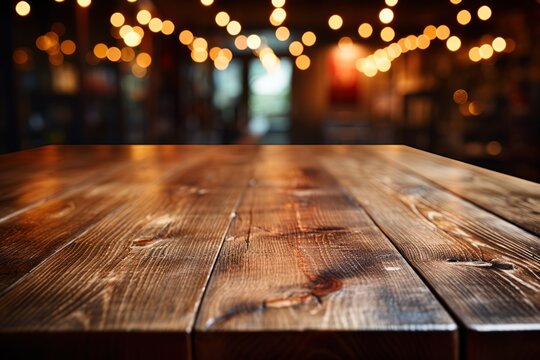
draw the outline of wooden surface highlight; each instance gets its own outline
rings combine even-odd
[[[391,358],[540,359],[540,185],[401,146],[54,146],[0,156],[0,358],[141,358],[158,357],[192,359],[239,358]]]
[[[187,157],[172,156],[156,158],[151,157],[151,151],[146,151],[144,156],[106,172],[91,182],[81,184],[64,190],[51,199],[46,198],[38,204],[30,208],[25,207],[24,210],[0,221],[0,233],[5,235],[2,238],[2,255],[0,259],[0,295],[23,276],[60,249],[76,239],[108,216],[114,216],[115,212],[127,206],[144,192],[154,183],[195,162],[205,160],[202,153],[198,151]],[[53,182],[69,175],[63,173],[55,175],[48,174],[49,181]]]
[[[263,148],[256,165],[255,176],[239,208],[234,222],[228,234],[206,293],[198,319],[195,352],[198,358],[236,358],[241,355],[236,346],[248,332],[251,345],[241,347],[246,357],[253,358],[310,358],[324,355],[328,350],[319,339],[332,331],[334,340],[341,343],[340,349],[334,349],[336,356],[360,358],[367,356],[399,357],[403,348],[407,348],[408,358],[429,358],[436,355],[425,350],[439,347],[441,357],[452,359],[457,352],[455,324],[407,263],[364,212],[310,154],[299,149]],[[303,350],[295,349],[290,345],[297,341],[303,344]],[[229,340],[219,342],[217,334],[225,334]],[[289,334],[285,342],[279,340],[283,331]],[[439,345],[427,344],[428,339],[433,339]],[[432,338],[424,333],[435,333]]]
[[[160,181],[149,184],[145,191],[133,186],[130,191],[138,193],[138,197],[56,252],[15,286],[0,297],[0,330],[10,335],[1,338],[2,349],[9,354],[20,355],[53,354],[57,346],[51,341],[45,341],[56,333],[55,339],[64,343],[66,355],[88,357],[87,352],[98,355],[102,346],[113,348],[117,333],[124,340],[134,333],[133,342],[147,333],[152,340],[155,332],[168,334],[167,338],[176,341],[161,345],[167,353],[177,354],[179,346],[183,351],[182,357],[189,357],[189,336],[203,290],[231,219],[230,215],[249,179],[252,152],[229,151],[180,168]],[[139,343],[140,356],[153,354],[156,344],[149,340],[146,344]],[[151,169],[144,177],[153,178],[162,173]],[[71,337],[71,332],[87,332],[88,336]],[[181,157],[198,156],[188,152]],[[111,334],[110,338],[101,336],[102,332]],[[81,342],[67,342],[70,338]],[[22,342],[28,346],[19,347]]]
[[[463,198],[468,200],[485,209],[535,234],[540,237],[540,184],[481,168],[407,147],[394,147],[389,149],[373,149],[377,154],[393,161],[396,165],[405,167],[428,179]]]
[[[540,354],[540,341],[533,346],[522,332],[540,334],[540,242],[539,238],[460,198],[436,187],[421,178],[397,169],[393,164],[386,162],[367,151],[360,153],[325,157],[324,166],[346,186],[382,230],[393,242],[404,256],[418,271],[465,327],[466,333],[506,332],[504,340],[492,344],[489,353],[513,349],[515,356],[527,358],[533,349],[533,354]],[[474,339],[480,335],[467,335],[469,345],[474,343]]]

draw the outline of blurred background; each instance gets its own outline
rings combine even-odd
[[[540,181],[540,0],[491,1],[487,0],[334,0],[151,0],[1,0],[0,83],[0,153],[50,144],[189,144],[269,143],[274,144],[404,144],[531,180]]]

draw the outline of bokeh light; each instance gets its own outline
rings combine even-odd
[[[313,46],[315,43],[317,38],[315,34],[316,33],[314,33],[310,31],[306,31],[302,36],[302,41],[305,46]]]
[[[30,13],[31,9],[30,5],[28,2],[24,1],[20,1],[16,4],[15,8],[16,12],[19,16],[26,16]]]
[[[358,31],[359,35],[363,38],[368,38],[372,35],[373,31],[373,30],[372,26],[368,23],[363,23],[359,26]]]
[[[341,16],[336,14],[329,17],[328,23],[329,27],[333,30],[337,30],[341,28],[343,25],[343,20]]]

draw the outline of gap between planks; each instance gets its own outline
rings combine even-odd
[[[83,236],[96,227],[102,222],[112,218],[118,213],[129,206],[129,202],[115,208],[105,215],[101,220],[94,223],[81,230],[32,268],[10,285],[0,292],[0,298],[8,293],[29,276],[43,266],[55,255]],[[33,208],[52,200],[75,194],[85,186],[111,175],[111,173],[101,175],[92,177],[94,181],[90,181],[90,179],[83,180],[77,187],[64,191],[60,191],[61,194],[40,200],[34,206],[28,207],[25,211]],[[147,184],[145,192],[153,185],[165,180],[178,172],[191,166],[197,163],[196,161],[179,164],[173,167]],[[139,166],[141,163],[150,162],[153,158],[146,158],[135,164],[131,163],[121,167],[118,171],[112,171],[113,175],[123,169],[133,166]],[[21,212],[12,216],[16,216],[25,212]],[[5,219],[0,219],[1,223]]]
[[[430,291],[439,303],[446,311],[453,321],[457,324],[458,336],[456,344],[457,349],[458,359],[465,359],[465,338],[467,328],[457,315],[445,301],[443,297],[439,294],[422,273],[397,245],[389,234],[380,226],[378,221],[375,220],[370,211],[369,211],[353,196],[345,186],[340,183],[340,185],[343,189],[343,193],[353,202],[363,209],[368,217],[387,239],[394,248],[417,275],[421,281]]]
[[[431,279],[428,271],[425,276],[422,275],[425,270],[421,268],[419,261],[412,257],[405,256],[407,246],[403,244],[403,251],[400,251],[397,244],[401,244],[401,240],[394,241],[393,235],[385,230],[387,224],[379,223],[380,219],[380,215],[373,215],[371,206],[363,207],[368,215],[377,226],[385,235],[423,281],[444,307],[452,316],[459,325],[460,341],[460,352],[462,356],[467,356],[471,353],[464,353],[471,351],[469,347],[472,347],[472,351],[477,351],[474,344],[467,344],[471,335],[474,336],[483,336],[484,329],[491,332],[518,330],[538,330],[538,324],[525,324],[525,327],[519,325],[511,324],[508,326],[497,326],[495,328],[490,324],[485,326],[476,324],[467,326],[466,322],[468,315],[461,314],[458,306],[454,312],[453,309],[456,304],[449,304],[443,294],[436,291],[438,284]],[[516,230],[523,231],[523,235],[527,235],[531,238],[537,238],[537,236],[518,226],[511,221],[503,217],[486,210],[482,207],[471,201],[470,201],[438,184],[431,181],[423,176],[419,176],[415,171],[407,169],[403,169],[392,161],[372,153],[371,151],[365,151],[364,155],[371,153],[378,162],[390,166],[403,174],[422,181],[434,189],[442,193],[446,193],[458,199],[480,213],[483,212],[490,215],[499,222],[507,224],[511,226],[515,226]],[[498,265],[507,265],[494,263],[490,262],[480,263],[473,262],[465,264],[478,267],[489,267],[493,266],[494,269],[499,269]],[[361,162],[362,158],[359,153],[348,151],[349,159],[356,162]],[[510,270],[505,267],[501,267],[502,270]],[[356,201],[360,204],[360,199]],[[357,198],[356,193],[353,197]]]
[[[464,201],[497,217],[504,221],[512,224],[533,236],[540,236],[539,234],[528,228],[524,225],[500,214],[480,202],[469,199],[459,192],[455,191],[449,187],[432,179],[418,170],[404,166],[395,158],[391,158],[381,155],[376,149],[374,152],[373,148],[368,148],[363,151],[371,154],[381,161],[396,167],[401,171],[420,178],[426,181],[437,188],[452,194],[460,198]],[[453,167],[470,171],[477,174],[478,170],[468,168],[476,166],[454,159],[448,158],[411,147],[403,145],[406,151],[404,154],[408,154],[417,157],[416,152],[420,152],[420,156],[432,156],[434,159],[424,159],[433,162],[440,166]],[[512,177],[511,175],[499,173],[485,168],[477,167],[481,170],[499,175],[503,175],[508,177]],[[458,163],[458,166],[451,164],[444,164],[445,161],[454,162]],[[478,175],[483,176],[490,175],[479,172]],[[527,181],[522,179],[518,178],[520,180]]]
[[[216,270],[217,265],[223,250],[225,242],[232,227],[237,217],[238,210],[247,192],[254,184],[255,161],[257,160],[260,147],[258,145],[254,150],[255,154],[252,161],[249,166],[251,167],[250,171],[250,175],[231,212],[230,216],[230,220],[226,228],[217,252],[204,284],[202,293],[196,306],[195,314],[189,327],[188,340],[188,359],[192,360],[196,359],[195,352],[195,340],[196,334],[195,327],[199,319],[203,301],[206,295],[209,284]]]

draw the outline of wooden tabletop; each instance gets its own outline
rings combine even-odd
[[[392,359],[540,359],[540,185],[402,146],[53,146],[0,156],[0,358],[61,357],[96,358],[262,359],[343,358]]]

